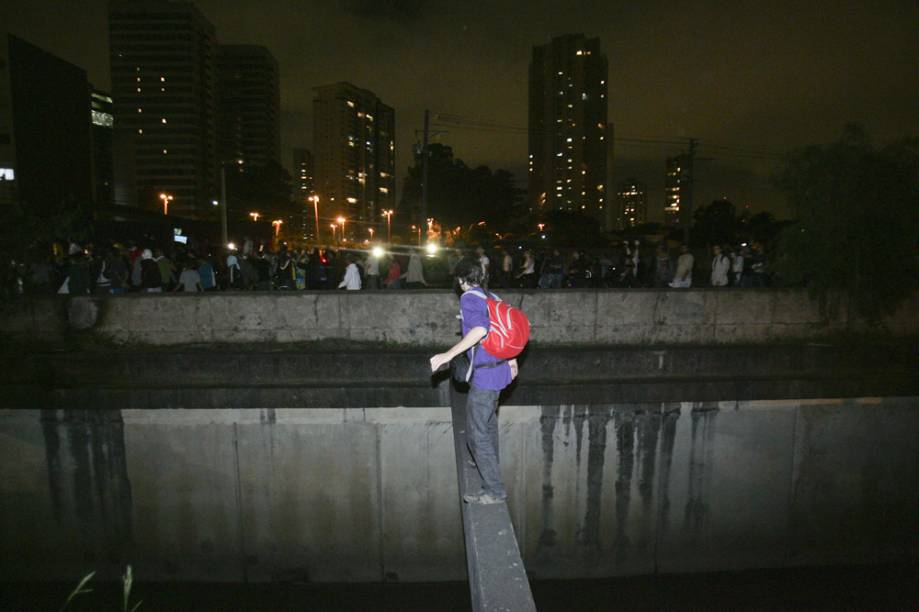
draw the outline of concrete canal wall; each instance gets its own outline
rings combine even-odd
[[[420,581],[464,579],[464,561],[449,408],[313,408],[240,410],[0,410],[0,573],[5,580],[46,579],[75,580],[92,569],[114,578],[131,562],[139,580],[270,581]],[[888,561],[919,558],[919,446],[919,399],[915,397],[587,406],[507,406],[501,412],[501,462],[510,494],[509,507],[527,570],[533,578],[580,578],[633,574]]]

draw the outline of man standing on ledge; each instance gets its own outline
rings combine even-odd
[[[498,423],[497,413],[499,394],[517,376],[518,370],[516,359],[504,360],[496,358],[479,345],[486,336],[490,327],[487,303],[487,275],[478,261],[467,258],[458,263],[455,270],[455,280],[462,292],[460,299],[460,315],[463,338],[448,351],[433,356],[430,361],[432,371],[436,371],[462,353],[467,352],[472,370],[466,408],[466,439],[470,452],[483,481],[483,489],[477,493],[464,495],[464,501],[468,503],[485,504],[503,503],[508,495],[500,479],[499,456]]]

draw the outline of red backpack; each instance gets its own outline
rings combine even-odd
[[[481,345],[488,353],[500,359],[511,359],[519,355],[525,347],[529,339],[530,331],[530,323],[523,311],[489,295],[474,290],[469,292],[486,301],[489,318],[489,328],[488,333]]]

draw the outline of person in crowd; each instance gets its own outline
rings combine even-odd
[[[200,274],[193,260],[187,258],[182,265],[182,270],[180,274],[176,285],[173,291],[194,292],[203,292]]]
[[[751,280],[752,287],[764,287],[767,285],[766,266],[766,257],[762,245],[758,242],[752,243],[752,252],[750,256]]]
[[[149,249],[143,249],[141,256],[141,289],[148,293],[163,292],[163,285],[160,267],[153,257],[153,252]]]
[[[499,461],[498,404],[501,391],[509,385],[518,374],[517,359],[501,360],[491,355],[483,348],[477,346],[487,334],[490,327],[487,303],[483,298],[487,293],[487,276],[483,273],[480,261],[465,259],[456,264],[455,279],[463,293],[460,299],[460,315],[463,338],[446,352],[430,357],[430,368],[434,373],[462,353],[467,353],[472,369],[466,408],[466,440],[473,460],[482,478],[483,486],[482,490],[464,495],[464,502],[472,504],[494,504],[506,502],[507,494],[501,479]]]
[[[672,267],[672,262],[666,244],[662,242],[657,246],[654,264],[654,286],[660,288],[667,287],[672,279],[673,272]]]
[[[360,290],[362,285],[359,271],[354,256],[349,254],[347,257],[347,264],[343,280],[338,285],[339,290],[343,288],[350,291],[355,291]]]
[[[752,286],[752,273],[749,266],[750,260],[750,252],[748,247],[745,243],[736,255],[732,266],[735,276],[735,282],[737,286],[748,288]]]
[[[407,271],[403,276],[406,282],[406,288],[413,289],[424,287],[428,285],[424,278],[423,271],[423,266],[421,257],[418,251],[413,249],[410,254]]]
[[[490,260],[485,251],[484,247],[480,246],[476,248],[476,252],[477,260],[482,268],[484,274],[488,275],[490,272]]]
[[[393,255],[388,268],[387,278],[384,282],[384,288],[389,289],[400,289],[402,286],[402,276],[401,266],[397,257]]]
[[[694,256],[690,253],[688,245],[684,244],[680,247],[680,255],[677,260],[676,269],[672,280],[668,285],[673,288],[688,288],[692,286],[692,272],[694,264]]]
[[[228,251],[226,259],[226,269],[227,273],[226,282],[226,289],[242,289],[242,278],[241,269],[237,252],[233,249]]]
[[[710,282],[712,287],[723,287],[728,285],[728,275],[731,265],[731,261],[722,251],[720,245],[716,245],[712,247],[713,257],[711,264],[711,275]]]
[[[528,249],[524,251],[524,257],[518,273],[516,276],[520,287],[529,289],[536,288],[538,281],[535,271],[536,262],[532,251]]]
[[[271,265],[266,253],[263,249],[255,257],[253,264],[256,274],[256,280],[255,289],[259,291],[271,291]]]
[[[297,290],[304,290],[307,286],[307,278],[309,266],[309,257],[305,249],[298,249],[295,253],[294,265],[295,267],[295,286]]]
[[[29,268],[29,285],[31,292],[39,294],[52,294],[59,285],[56,281],[57,277],[55,269],[47,255],[43,253],[32,258],[32,262]]]
[[[205,291],[215,291],[217,288],[217,281],[214,267],[210,260],[211,256],[209,253],[208,256],[198,260],[197,264],[197,268],[201,282],[202,290]]]
[[[587,274],[585,258],[582,252],[576,250],[572,252],[570,260],[567,267],[567,286],[573,288],[584,288],[587,284]]]
[[[169,257],[168,258],[162,249],[155,249],[155,260],[160,269],[160,272],[162,283],[164,290],[169,290],[174,286],[176,278],[174,265]]]
[[[128,282],[128,266],[122,253],[119,248],[114,248],[109,251],[108,256],[105,261],[106,274],[110,280],[110,293],[114,295],[119,295],[124,293]]]
[[[544,259],[538,284],[539,288],[561,288],[565,272],[564,265],[564,261],[560,252],[556,247],[549,256]]]
[[[310,256],[308,264],[309,269],[308,280],[308,289],[322,289],[325,282],[325,271],[323,261],[324,257],[320,252],[319,247],[314,247]]]
[[[514,259],[510,251],[505,248],[501,260],[501,285],[503,288],[507,288],[511,286],[511,282],[513,277]]]
[[[283,290],[291,290],[295,288],[295,266],[292,258],[290,254],[286,249],[282,249],[278,256],[278,263],[275,276],[277,288]]]
[[[364,261],[364,267],[366,283],[366,288],[376,290],[380,289],[380,265],[379,258],[371,253],[366,258]]]
[[[92,289],[92,280],[89,262],[81,247],[72,243],[70,247],[67,263],[64,270],[64,280],[58,292],[73,295],[87,295],[91,293]]]

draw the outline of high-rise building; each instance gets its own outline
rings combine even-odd
[[[304,148],[293,148],[292,170],[293,175],[291,199],[296,209],[300,211],[299,218],[299,224],[303,240],[309,239],[315,235],[314,203],[310,200],[314,193],[314,170],[313,157],[310,151]]]
[[[683,194],[682,192],[685,182],[685,165],[683,155],[666,158],[665,166],[664,189],[664,214],[665,224],[669,226],[676,226],[680,225],[681,219],[681,203]]]
[[[68,205],[89,204],[93,199],[91,137],[89,84],[84,70],[25,41],[0,31],[0,205],[8,205],[17,201],[38,214],[55,212]]]
[[[99,206],[111,206],[114,202],[113,136],[114,132],[113,99],[106,93],[92,88],[90,95],[93,174],[93,183],[94,199]]]
[[[314,103],[314,120],[315,190],[320,199],[320,209],[326,217],[344,215],[350,223],[356,221],[366,224],[379,224],[382,210],[395,208],[395,112],[373,93],[346,82],[317,87]],[[353,235],[357,233],[354,224],[347,224],[347,232]]]
[[[633,227],[646,223],[647,205],[647,192],[645,183],[630,178],[620,184],[617,190],[617,194],[619,209],[619,224],[621,228]]]
[[[219,45],[217,56],[218,98],[219,118],[218,122],[219,156],[221,162],[231,161],[245,169],[263,166],[270,162],[280,163],[280,91],[278,62],[266,47],[254,45]]]
[[[554,37],[550,43],[534,47],[529,72],[529,139],[528,182],[530,205],[535,211],[546,210],[582,211],[602,221],[607,219],[607,58],[601,51],[599,38],[588,39],[582,33]]]
[[[139,206],[150,208],[159,207],[161,194],[172,197],[169,207],[170,214],[195,217],[207,216],[217,193],[215,38],[214,27],[192,2],[176,0],[114,0],[109,8],[110,48],[112,92],[116,125],[134,132],[135,181]]]

